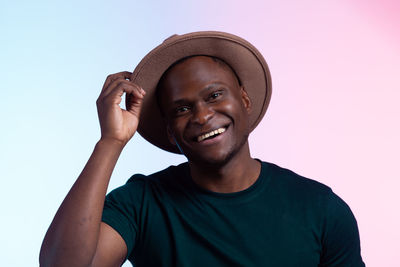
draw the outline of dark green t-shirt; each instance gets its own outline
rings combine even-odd
[[[255,266],[259,267],[270,266],[364,266],[360,254],[360,244],[357,223],[349,207],[328,187],[270,163],[262,162],[261,173],[256,182],[246,190],[234,193],[215,193],[201,188],[192,181],[187,163],[171,167],[149,176],[139,175],[132,176],[125,185],[112,191],[108,194],[105,202],[102,220],[118,231],[125,241],[128,249],[128,258],[136,267],[147,266],[186,266],[190,267],[203,266]]]

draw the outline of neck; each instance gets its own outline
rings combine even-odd
[[[261,165],[257,160],[251,158],[248,143],[246,143],[241,150],[236,155],[226,162],[219,164],[202,163],[194,162],[189,162],[192,179],[195,183],[201,187],[214,192],[225,193],[231,193],[244,190],[251,186],[257,179],[260,173]]]

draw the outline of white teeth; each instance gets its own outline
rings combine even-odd
[[[223,127],[221,128],[220,128],[216,130],[214,130],[210,132],[200,136],[197,139],[197,141],[200,142],[209,137],[214,136],[214,135],[223,133],[226,129]]]

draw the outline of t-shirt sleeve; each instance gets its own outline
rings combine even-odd
[[[323,249],[319,266],[328,267],[340,266],[342,267],[346,266],[353,267],[364,267],[365,265],[362,260],[360,250],[360,243],[358,227],[355,217],[347,204],[339,197],[331,191],[328,197],[328,202],[327,202],[325,227],[322,240]]]
[[[138,233],[138,225],[140,212],[140,208],[142,204],[142,199],[144,188],[144,182],[142,175],[135,175],[130,178],[126,184],[111,191],[106,197],[102,217],[103,222],[109,225],[119,233],[126,243],[127,249],[127,259],[132,252]]]

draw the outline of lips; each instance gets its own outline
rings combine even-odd
[[[200,142],[206,139],[214,137],[226,131],[226,127],[223,127],[216,129],[201,135],[197,137],[197,142]]]

